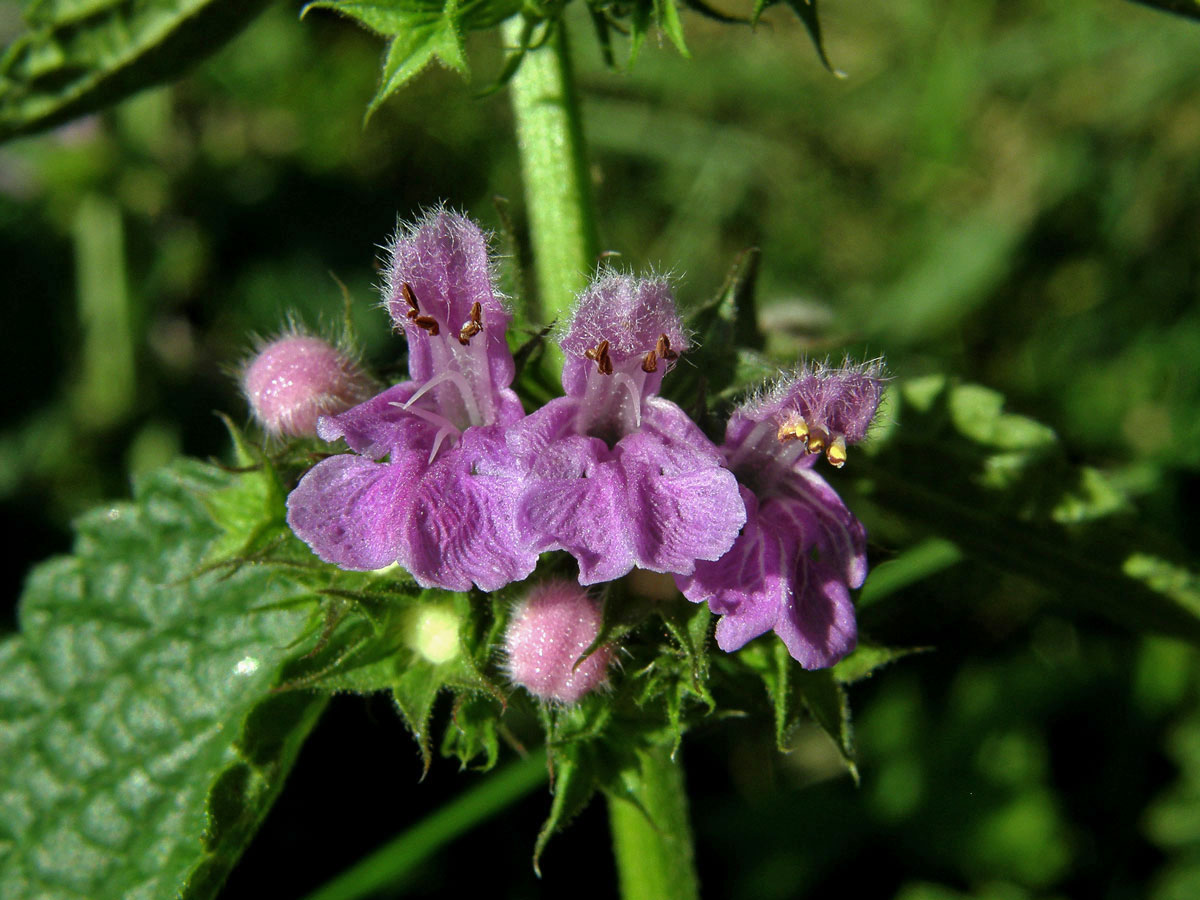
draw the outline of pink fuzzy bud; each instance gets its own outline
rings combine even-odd
[[[610,645],[601,647],[576,665],[600,632],[602,621],[600,610],[583,589],[573,582],[562,580],[549,580],[535,587],[513,613],[505,637],[509,676],[513,682],[524,687],[539,699],[571,704],[605,682],[613,651]]]
[[[253,413],[265,430],[271,434],[291,437],[315,435],[318,417],[341,412],[370,396],[370,383],[350,358],[322,339],[304,334],[289,334],[266,345],[259,350],[244,371],[242,386]]]

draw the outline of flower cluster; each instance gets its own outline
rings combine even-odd
[[[440,208],[399,233],[391,247],[384,291],[386,308],[409,342],[409,379],[352,408],[317,420],[317,433],[326,441],[344,440],[353,453],[330,456],[308,471],[288,499],[288,524],[323,559],[345,569],[368,570],[398,563],[426,588],[494,590],[531,575],[542,552],[562,549],[577,559],[580,585],[610,581],[638,569],[673,575],[684,595],[719,612],[718,643],[727,651],[772,628],[806,667],[829,665],[854,646],[854,619],[848,591],[865,577],[864,530],[811,466],[821,450],[835,466],[845,461],[846,447],[863,437],[880,398],[879,369],[802,371],[733,413],[723,446],[714,446],[681,408],[658,395],[663,378],[690,346],[666,280],[603,272],[580,297],[561,337],[564,395],[527,414],[512,389],[514,363],[504,334],[510,319],[492,278],[485,237],[472,221]]]

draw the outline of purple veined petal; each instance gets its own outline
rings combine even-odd
[[[672,447],[677,447],[697,457],[702,457],[715,465],[724,466],[724,455],[712,443],[689,415],[673,402],[657,396],[650,396],[644,401],[641,431],[655,435],[663,442]]]
[[[711,610],[721,617],[716,630],[718,647],[730,652],[772,629],[784,642],[792,656],[807,669],[831,666],[854,648],[856,637],[855,615],[848,588],[839,570],[824,561],[811,559],[806,549],[816,542],[817,521],[809,509],[796,505],[780,511],[774,499],[760,507],[751,493],[743,487],[749,520],[731,550],[717,562],[698,562],[693,576],[676,578],[679,589],[693,602],[708,602]]]
[[[757,502],[749,489],[741,488],[747,509],[748,521],[730,550],[718,560],[697,562],[694,574],[676,577],[676,585],[691,602],[707,602],[713,613],[722,616],[717,628],[717,644],[726,652],[736,650],[752,639],[771,630],[790,589],[789,579],[783,563],[784,558],[794,555],[788,544],[788,533],[772,533],[762,527],[757,515]]]
[[[409,369],[412,380],[430,395],[436,409],[462,431],[470,425],[489,425],[500,421],[505,400],[498,395],[513,380],[515,367],[504,335],[510,318],[495,290],[491,274],[486,239],[479,227],[465,217],[438,208],[413,225],[401,229],[392,245],[384,300],[394,321],[405,330],[409,345]]]
[[[735,477],[729,471],[717,465],[705,446],[698,451],[684,441],[666,442],[657,434],[643,432],[625,437],[615,449],[626,489],[626,517],[609,527],[628,528],[638,567],[652,571],[685,574],[693,571],[697,560],[717,560],[731,548],[747,518]]]
[[[844,581],[852,588],[859,588],[865,580],[867,572],[866,531],[861,522],[850,512],[834,489],[818,474],[808,469],[798,469],[791,474],[779,496],[772,498],[769,504],[772,514],[784,514],[789,508],[802,507],[812,519],[816,527],[812,535],[813,541],[823,560],[840,572]]]
[[[574,433],[574,416],[582,401],[567,397],[552,402],[523,421],[515,431],[527,460],[527,484],[518,513],[521,533],[536,550],[563,549],[579,561],[581,583],[590,584],[615,579],[637,567],[659,572],[690,573],[697,559],[717,559],[730,547],[745,519],[744,506],[734,476],[720,465],[721,455],[679,408],[658,397],[647,403],[645,430],[622,437],[611,449],[599,439]]]
[[[412,496],[425,464],[421,453],[401,454],[388,463],[376,463],[357,455],[345,454],[323,460],[306,473],[287,501],[289,526],[319,557],[344,569],[370,571],[398,561],[403,543],[403,532]]]
[[[417,488],[402,545],[401,562],[422,586],[464,591],[474,584],[484,591],[492,591],[529,576],[537,564],[537,555],[519,535],[517,527],[517,501],[524,487],[524,480],[507,474],[515,471],[501,427],[468,429],[460,443],[429,467]]]
[[[793,588],[789,602],[782,605],[774,629],[787,647],[790,654],[807,670],[832,666],[855,648],[857,635],[855,613],[848,588],[837,571],[819,560],[810,560],[802,553],[795,562]]]
[[[510,431],[508,441],[522,461],[526,485],[518,505],[517,522],[522,539],[536,551],[565,550],[578,560],[582,585],[612,580],[626,573],[632,566],[633,550],[624,531],[611,526],[624,514],[624,483],[603,440],[578,434],[574,430],[579,401],[569,397],[550,401]]]
[[[615,461],[601,459],[603,442],[579,436],[571,436],[558,442],[542,456],[522,495],[518,511],[518,527],[523,539],[540,552],[556,549],[566,550],[578,561],[580,571],[579,582],[585,585],[614,580],[632,569],[637,558],[628,531],[620,526],[627,514],[624,477]]]

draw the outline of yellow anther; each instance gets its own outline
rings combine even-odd
[[[819,453],[826,447],[827,436],[822,432],[815,430],[807,437],[806,449],[810,453]]]
[[[847,457],[847,451],[844,437],[840,435],[835,438],[826,451],[826,455],[829,463],[836,468],[840,468],[845,464]]]
[[[788,441],[798,439],[805,440],[809,434],[809,429],[806,422],[802,419],[798,419],[794,422],[786,423],[780,426],[777,432],[777,439],[781,441]]]

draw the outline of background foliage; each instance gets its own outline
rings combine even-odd
[[[1194,588],[1163,560],[1195,560],[1200,430],[1200,81],[1197,27],[1145,7],[1075,0],[936,0],[870,6],[844,1],[822,5],[826,52],[847,79],[831,78],[811,51],[804,24],[785,9],[769,9],[758,29],[722,26],[682,10],[690,61],[651,31],[631,71],[609,72],[580,10],[571,12],[604,242],[628,267],[672,270],[684,302],[712,297],[745,247],[762,248],[758,287],[768,357],[883,354],[904,381],[871,453],[852,455],[844,480],[871,532],[876,570],[861,599],[863,631],[882,644],[929,648],[850,688],[862,786],[855,788],[825,736],[807,724],[785,734],[794,752],[779,758],[770,724],[704,728],[686,744],[702,879],[712,896],[773,898],[851,890],[909,899],[1192,896],[1200,886],[1198,671],[1178,619],[1149,600],[1115,626],[1088,602],[1128,577],[1170,586],[1178,613]],[[465,36],[474,81],[432,67],[379,107],[364,131],[361,113],[378,88],[380,42],[335,16],[282,3],[177,85],[140,94],[106,113],[0,147],[0,256],[6,264],[0,498],[12,539],[4,592],[15,599],[31,562],[71,547],[69,523],[98,502],[129,494],[128,473],[147,473],[178,455],[223,454],[229,439],[212,409],[242,413],[230,373],[248,349],[248,333],[271,334],[291,309],[313,325],[339,321],[344,281],[368,360],[395,372],[398,347],[374,304],[374,250],[401,216],[444,198],[497,228],[493,193],[513,198],[518,229],[523,220],[510,117],[502,94],[476,97],[505,66],[494,34]],[[421,784],[422,757],[386,701],[338,697],[299,756],[292,781],[225,890],[237,897],[267,871],[281,896],[300,896],[472,781],[439,759]],[[417,890],[487,883],[490,895],[538,892],[528,862],[547,801],[536,795],[497,826],[425,864],[409,884]],[[921,507],[919,487],[971,502],[1000,558],[1031,533],[1083,551],[1082,570],[1059,569],[1056,579],[966,559],[938,508]],[[580,867],[603,889],[608,841],[601,812],[591,809],[545,851],[541,889],[554,896]],[[982,425],[953,417],[954,380],[984,383],[1060,437],[993,409]],[[0,2],[0,41],[18,33],[17,4]],[[1006,496],[1038,498],[1043,506],[1004,506]],[[912,478],[890,485],[877,475],[907,470]]]

